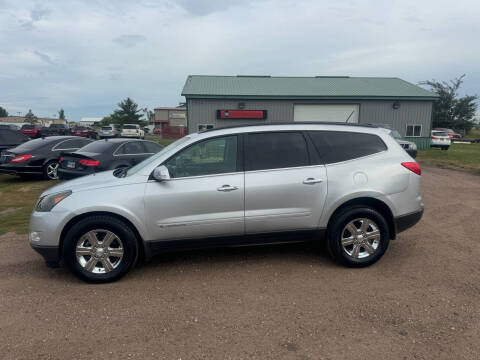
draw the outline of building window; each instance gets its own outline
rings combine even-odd
[[[407,125],[406,136],[409,137],[420,137],[421,135],[421,125]]]
[[[199,124],[198,126],[198,130],[199,132],[209,130],[214,128],[216,126],[213,124]]]

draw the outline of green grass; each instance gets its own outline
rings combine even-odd
[[[455,143],[450,146],[449,150],[444,151],[437,149],[422,150],[418,152],[417,160],[422,164],[434,166],[468,171],[480,175],[480,143],[470,144],[457,144]]]
[[[31,180],[24,180],[14,176],[4,175],[0,175],[0,235],[9,232],[15,232],[19,234],[24,234],[28,233],[28,228],[29,218],[31,213],[40,194],[46,189],[58,183],[57,181]]]
[[[166,146],[178,139],[164,139],[157,136],[150,135],[146,135],[145,138],[147,140],[153,141],[158,143],[164,146]]]

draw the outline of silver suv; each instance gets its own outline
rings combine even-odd
[[[183,137],[132,168],[101,172],[57,185],[42,194],[31,217],[29,237],[31,246],[45,258],[47,265],[56,266],[62,260],[78,277],[91,282],[104,282],[118,279],[134,266],[138,259],[148,259],[154,254],[177,249],[326,239],[330,254],[342,264],[354,267],[363,267],[374,263],[384,254],[390,241],[400,232],[416,224],[424,213],[420,189],[421,172],[418,165],[389,134],[375,127],[310,123],[296,124],[248,126],[209,130]]]
[[[102,126],[99,132],[99,137],[100,139],[109,138],[120,137],[121,133],[121,129],[120,125],[115,124],[111,124],[111,125]]]

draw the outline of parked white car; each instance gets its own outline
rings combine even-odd
[[[145,134],[143,129],[137,124],[125,124],[122,129],[121,133],[121,137],[131,137],[135,138],[144,139],[145,138]]]
[[[431,141],[430,146],[433,147],[438,147],[442,149],[443,150],[448,150],[448,149],[451,144],[451,140],[447,132],[434,130],[432,131],[431,132]]]

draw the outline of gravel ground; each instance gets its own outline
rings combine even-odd
[[[314,250],[305,244],[198,251],[164,255],[137,269],[119,282],[105,285],[91,285],[80,282],[64,268],[49,269],[27,243],[26,236],[7,234],[0,238],[0,354],[3,359],[80,359],[103,358],[126,359],[247,359],[478,359],[480,355],[480,217],[480,177],[449,170],[423,168],[423,193],[426,210],[421,223],[398,236],[380,262],[366,269],[346,269],[332,262],[324,250]]]

